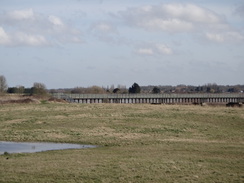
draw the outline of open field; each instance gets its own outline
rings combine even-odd
[[[229,182],[244,182],[244,108],[237,108],[165,105],[107,104],[79,104],[53,103],[42,101],[38,103],[24,104],[8,104],[0,105],[0,140],[9,141],[27,141],[62,142],[99,145],[99,148],[89,149],[50,151],[30,154],[13,154],[0,156],[0,182],[103,182],[188,182],[202,182],[206,183]]]

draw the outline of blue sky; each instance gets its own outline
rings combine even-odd
[[[49,88],[60,88],[85,87],[96,85],[106,87],[112,85],[125,85],[129,88],[135,81],[140,85],[176,85],[180,84],[195,85],[201,85],[212,83],[228,85],[237,84],[244,84],[244,0],[186,0],[182,1],[172,0],[122,0],[44,0],[40,1],[24,0],[0,0],[0,74],[5,76],[10,87],[20,85],[31,87],[35,81],[43,83]]]

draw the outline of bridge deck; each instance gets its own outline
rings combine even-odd
[[[216,103],[221,103],[238,102],[243,103],[244,101],[244,93],[232,93],[210,94],[206,94],[208,93],[200,94],[72,94],[57,93],[53,94],[54,97],[67,100],[67,101],[83,103],[201,103],[205,102]]]

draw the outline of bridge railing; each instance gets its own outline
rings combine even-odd
[[[55,93],[54,92],[53,97],[63,99],[108,99],[117,99],[115,98],[122,99],[141,99],[146,98],[144,99],[163,98],[239,98],[243,100],[244,98],[244,93],[228,93],[210,94],[206,93],[202,94],[197,94],[199,93],[193,94],[71,94],[59,93]]]

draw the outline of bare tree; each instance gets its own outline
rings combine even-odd
[[[86,88],[80,87],[76,87],[72,89],[71,92],[71,93],[76,94],[81,94],[86,93],[85,90],[86,92]]]
[[[93,87],[89,87],[86,89],[86,93],[99,94],[105,94],[106,92],[106,90],[98,86],[91,86]]]
[[[41,83],[36,83],[38,82],[34,83],[32,88],[31,89],[31,94],[42,95],[46,95],[47,93],[46,87],[45,84]]]
[[[6,78],[2,75],[0,75],[0,93],[4,93],[8,88]]]

